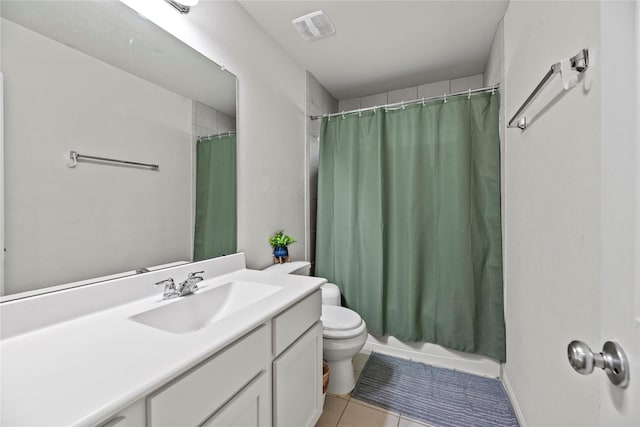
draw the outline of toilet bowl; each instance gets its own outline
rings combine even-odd
[[[354,311],[341,306],[341,296],[338,286],[332,283],[326,283],[321,286],[322,298],[322,314],[321,318],[323,325],[323,356],[330,368],[330,377],[327,392],[331,394],[343,395],[351,392],[355,386],[355,378],[353,370],[352,359],[362,348],[366,342],[368,336],[365,321]],[[264,269],[264,271],[303,275],[310,275],[310,263],[306,261],[296,261],[282,264],[275,264]]]
[[[353,368],[352,359],[362,348],[367,340],[367,333],[366,324],[356,312],[345,307],[330,305],[323,305],[321,319],[323,323],[323,356],[329,365],[331,374],[327,392],[331,394],[343,395],[351,392],[355,386],[355,378]]]

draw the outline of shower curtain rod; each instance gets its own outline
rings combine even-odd
[[[499,84],[476,89],[470,89],[463,91],[440,95],[422,98],[409,101],[404,101],[377,106],[357,109],[352,110],[320,115],[310,116],[311,120],[316,120],[325,117],[329,118],[334,117],[343,117],[347,114],[360,113],[367,111],[374,111],[378,109],[383,109],[387,111],[391,111],[406,107],[406,106],[435,100],[442,99],[446,102],[447,98],[450,97],[462,95],[466,95],[471,96],[472,94],[491,91],[492,93],[499,88]]]
[[[204,140],[208,139],[210,140],[216,138],[221,138],[224,136],[229,136],[234,135],[238,132],[234,131],[230,131],[226,132],[222,132],[217,134],[208,135],[204,136],[199,136],[197,139],[198,142]]]

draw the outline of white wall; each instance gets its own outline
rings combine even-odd
[[[193,136],[195,140],[199,137],[217,134],[236,130],[235,118],[213,108],[199,102],[193,100]]]
[[[496,84],[504,84],[504,19],[501,19],[498,24],[495,32],[494,37],[483,75],[484,79],[484,86],[490,86]]]
[[[321,120],[311,120],[311,116],[318,116],[323,114],[337,112],[338,102],[328,91],[311,73],[307,72],[307,147],[307,154],[305,159],[307,175],[306,196],[307,240],[306,259],[312,263],[311,274],[314,274],[315,263],[316,224],[317,210],[317,197],[319,154],[320,143],[319,141]]]
[[[412,101],[418,99],[431,97],[463,91],[470,89],[475,89],[483,87],[484,79],[483,74],[477,74],[460,78],[427,83],[419,86],[408,87],[362,97],[340,100],[338,106],[338,111],[348,111],[361,108],[366,108],[405,101]]]
[[[25,291],[46,284],[53,285],[181,259],[189,260],[191,252],[191,101],[3,19],[2,55],[7,99],[5,103],[5,179],[6,261],[5,265],[6,293]],[[70,149],[85,154],[160,164],[159,172],[135,168],[81,162],[72,170],[65,165]]]
[[[579,339],[600,346],[600,210],[601,206],[599,44],[599,2],[535,2],[511,1],[504,19],[505,81],[503,119],[512,115],[537,84],[552,64],[575,54],[580,48],[589,47],[592,65],[578,86],[564,92],[557,74],[526,112],[531,126],[525,131],[507,129],[503,152],[505,165],[504,228],[505,311],[507,339],[507,361],[502,375],[515,398],[527,426],[570,426],[599,424],[599,375],[579,376],[567,364],[566,349],[570,340]]]
[[[236,1],[205,1],[192,8],[188,15],[181,15],[167,4],[142,0],[121,0],[163,28],[227,69],[238,77],[237,149],[238,153],[238,251],[245,251],[248,268],[260,268],[272,263],[272,254],[267,238],[277,230],[284,228],[288,234],[294,236],[298,242],[290,247],[290,253],[294,259],[303,259],[305,255],[305,112],[306,108],[305,89],[305,70],[293,61],[257,24]]]

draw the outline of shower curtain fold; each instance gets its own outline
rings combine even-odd
[[[236,135],[232,134],[198,141],[196,148],[196,206],[194,240],[194,260],[198,261],[236,252],[237,240],[236,165]]]
[[[391,111],[369,112],[322,120],[321,131],[317,219],[316,274],[338,284],[348,306],[360,313],[373,333],[392,336],[407,341],[427,341],[457,350],[487,355],[501,360],[505,359],[502,270],[500,202],[500,161],[498,127],[499,95],[484,93],[471,96],[461,96]]]

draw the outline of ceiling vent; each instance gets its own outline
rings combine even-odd
[[[326,14],[322,11],[317,11],[295,19],[291,22],[295,28],[304,39],[308,41],[312,41],[331,35],[335,33],[335,28],[333,24]]]

